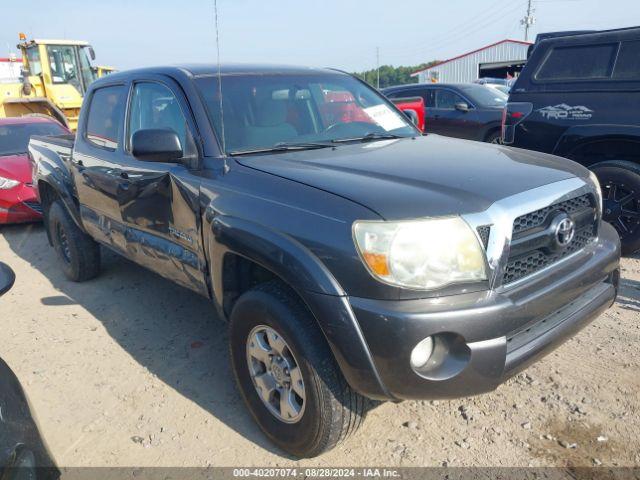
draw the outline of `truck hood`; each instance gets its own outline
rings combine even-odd
[[[448,138],[436,135],[428,135],[414,139],[387,140],[338,146],[334,149],[323,149],[235,158],[243,165],[321,189],[354,201],[370,209],[389,220],[472,213],[483,211],[496,201],[531,189],[577,176],[585,177],[588,173],[583,167],[559,157],[501,146]]]
[[[23,183],[30,183],[32,180],[32,175],[30,162],[27,154],[19,154],[15,155],[0,155],[0,176],[19,181]]]

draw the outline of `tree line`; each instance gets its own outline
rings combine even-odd
[[[410,75],[415,72],[429,67],[438,61],[433,61],[415,66],[402,66],[394,67],[390,65],[384,65],[380,66],[380,88],[384,88],[389,86],[413,83],[417,83],[418,79],[417,77],[411,77]],[[377,86],[377,73],[376,68],[361,72],[354,72],[354,74],[368,83],[373,86]]]

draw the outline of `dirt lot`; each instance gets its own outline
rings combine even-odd
[[[293,465],[294,461],[272,446],[255,426],[237,394],[228,363],[226,329],[206,300],[112,254],[104,254],[102,276],[85,284],[68,283],[59,270],[41,226],[33,225],[0,228],[0,259],[12,266],[18,276],[15,288],[0,301],[0,356],[8,362],[23,383],[56,461],[60,466],[180,466]],[[385,404],[372,411],[359,433],[327,455],[298,464],[346,466],[537,465],[640,465],[640,374],[640,256],[623,260],[623,282],[618,303],[563,347],[489,395],[461,400]]]

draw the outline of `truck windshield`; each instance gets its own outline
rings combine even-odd
[[[61,135],[67,133],[62,127],[52,122],[42,123],[15,124],[13,125],[0,125],[0,157],[4,156],[27,153],[29,140],[32,135],[41,135],[45,136],[54,135]]]
[[[410,122],[376,91],[346,74],[234,74],[222,76],[224,129],[221,124],[218,76],[202,76],[195,79],[205,101],[209,116],[219,138],[223,130],[226,152],[232,154],[254,151],[283,150],[283,147],[316,148],[321,145],[344,141],[372,141],[385,138],[416,136],[417,131]]]

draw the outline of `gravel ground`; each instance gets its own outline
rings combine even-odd
[[[490,394],[461,400],[387,403],[372,411],[360,432],[326,455],[297,463],[269,443],[254,424],[237,394],[228,363],[226,329],[208,301],[112,254],[104,254],[102,276],[84,284],[69,283],[60,272],[41,225],[0,227],[0,259],[12,266],[17,275],[16,287],[0,301],[0,355],[13,368],[28,394],[43,433],[58,464],[62,466],[370,466],[545,466],[640,465],[639,415],[640,256],[623,260],[622,286],[618,303],[561,348]]]

